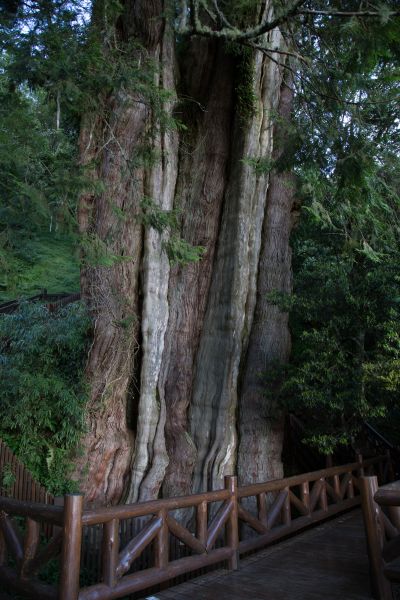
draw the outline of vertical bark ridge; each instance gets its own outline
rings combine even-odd
[[[262,119],[263,119],[258,142],[261,152],[266,148],[267,154],[261,158],[269,159],[274,150],[274,123],[280,96],[280,90],[283,73],[281,69],[277,69],[276,63],[268,60],[265,64],[264,71],[261,82],[261,98],[263,98]],[[245,315],[245,323],[243,333],[243,347],[246,351],[251,330],[256,300],[257,284],[260,250],[262,239],[262,224],[264,220],[266,202],[259,204],[260,211],[255,215],[253,227],[250,231],[249,248],[249,281]],[[266,197],[270,176],[266,169],[265,177],[257,178],[255,194]],[[269,46],[278,48],[282,46],[282,36],[279,30],[272,30],[266,37]],[[276,59],[279,63],[279,55],[276,55]]]
[[[280,69],[258,52],[255,61],[254,90],[258,103],[256,114],[244,129],[238,118],[234,130],[234,144],[228,184],[224,202],[224,209],[209,299],[196,362],[196,369],[190,417],[192,435],[198,451],[194,474],[194,489],[198,490],[221,484],[224,474],[232,472],[236,459],[237,434],[236,430],[237,384],[245,334],[246,310],[252,308],[248,298],[249,282],[254,279],[257,267],[260,242],[260,220],[264,212],[267,175],[256,176],[246,159],[270,158],[272,150],[272,137],[271,132],[273,113],[277,99],[276,90],[281,78]]]
[[[195,106],[195,116],[191,115],[192,122],[188,122],[190,142],[184,141],[181,148],[177,200],[183,208],[182,236],[194,245],[202,245],[206,251],[200,262],[173,269],[169,288],[170,316],[164,360],[163,382],[168,410],[166,429],[167,442],[170,461],[164,484],[164,494],[171,495],[189,493],[191,489],[191,479],[195,455],[195,448],[188,432],[187,411],[192,392],[194,361],[205,312],[212,273],[215,248],[220,224],[221,208],[225,189],[227,165],[230,149],[230,133],[233,103],[233,58],[225,53],[222,44],[203,40],[194,42],[194,52],[199,56],[200,45],[203,55],[208,58],[207,73],[202,62],[194,70],[189,57],[186,90]]]
[[[140,388],[140,397],[138,410],[137,433],[128,501],[132,502],[156,497],[163,479],[168,462],[164,432],[166,414],[164,390],[158,388],[158,383],[164,346],[164,338],[169,318],[168,289],[170,267],[164,246],[168,233],[161,234],[150,227],[145,234],[145,249],[142,266],[143,274],[142,292],[144,297],[141,323],[142,339],[142,354]],[[158,132],[154,141],[155,147],[162,148],[162,158],[150,171],[146,192],[161,210],[166,211],[173,209],[177,172],[178,136],[177,131],[163,129]],[[175,103],[174,62],[174,49],[172,32],[167,32],[164,36],[160,47],[159,60],[161,66],[159,86],[171,93],[171,99],[163,109],[171,114]]]
[[[269,390],[270,397],[266,399],[264,378],[267,367],[274,368],[275,363],[282,364],[288,360],[290,351],[290,334],[288,326],[288,314],[268,300],[268,294],[275,291],[290,294],[292,288],[291,253],[289,240],[292,224],[291,214],[294,198],[294,182],[293,175],[285,171],[272,173],[268,193],[267,204],[263,227],[263,239],[258,272],[257,299],[255,311],[244,369],[239,409],[240,439],[238,458],[238,471],[241,483],[250,483],[271,478],[280,478],[283,474],[281,457],[283,430],[283,416],[274,396],[274,390]],[[279,116],[287,124],[290,120],[293,96],[291,85],[283,82],[280,99]],[[280,125],[275,126],[275,139],[280,138],[282,143],[286,138],[285,131],[278,136]],[[276,161],[281,155],[284,149],[281,145],[275,149],[273,157]]]
[[[132,441],[126,420],[126,392],[132,370],[135,341],[137,336],[137,306],[139,263],[142,241],[142,229],[137,219],[140,200],[143,194],[143,174],[137,171],[134,177],[129,176],[126,157],[134,155],[134,144],[144,136],[148,109],[134,97],[119,93],[111,102],[110,119],[103,131],[102,144],[95,154],[99,164],[97,178],[107,184],[104,191],[91,200],[85,226],[81,230],[93,253],[100,243],[100,254],[104,252],[124,258],[111,267],[89,264],[84,269],[82,290],[95,320],[94,341],[89,354],[86,372],[91,386],[91,394],[88,407],[87,432],[83,441],[84,460],[79,461],[76,475],[84,482],[83,489],[89,502],[115,502],[120,498],[124,484],[124,479],[130,460]],[[88,212],[88,198],[82,198],[81,205]],[[98,256],[100,264],[105,257]],[[87,464],[90,472],[85,474]]]

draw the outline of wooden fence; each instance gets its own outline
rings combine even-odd
[[[35,481],[31,473],[18,459],[7,445],[0,439],[0,496],[7,496],[16,500],[45,503],[46,504],[54,504],[54,496],[49,493],[45,488]]]
[[[30,598],[40,597],[44,600],[108,600],[143,590],[189,572],[226,561],[231,569],[238,568],[240,555],[269,544],[308,526],[360,504],[359,476],[377,471],[383,482],[390,472],[390,457],[384,456],[364,460],[359,456],[357,462],[291,477],[238,488],[236,477],[226,477],[224,489],[194,495],[91,510],[84,509],[84,498],[80,495],[65,495],[63,507],[0,498],[0,582],[10,589]],[[101,577],[96,581],[83,586],[80,581],[82,543],[91,527],[101,527]],[[58,585],[44,584],[37,575],[41,568],[60,553]],[[53,536],[44,546],[40,544],[39,525],[41,521],[56,526]],[[121,539],[122,523],[137,521],[135,536]],[[183,554],[175,556],[170,555],[171,538],[178,538]],[[137,568],[137,561],[150,546],[152,549],[150,563]],[[12,517],[25,518],[25,532],[23,537]]]

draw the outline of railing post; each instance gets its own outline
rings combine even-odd
[[[115,587],[117,580],[116,571],[118,563],[119,547],[119,519],[113,519],[103,524],[102,551],[102,575],[104,583],[110,587]]]
[[[377,600],[393,600],[390,582],[385,577],[383,573],[383,568],[382,549],[384,541],[384,527],[380,513],[380,509],[374,500],[374,495],[378,488],[377,476],[365,476],[359,478],[359,487],[361,495],[364,522],[367,542],[367,547],[370,565],[370,570],[371,584],[373,597]]]
[[[208,512],[207,501],[205,500],[198,505],[197,510],[197,536],[200,541],[205,547],[207,543],[208,525]]]
[[[322,485],[320,494],[319,503],[320,507],[323,511],[327,511],[328,509],[328,502],[325,477],[320,479]]]
[[[167,521],[167,509],[162,509],[158,512],[158,516],[162,519],[162,525],[157,536],[155,540],[155,567],[162,569],[168,567],[169,557],[169,531]]]
[[[350,498],[354,498],[355,495],[354,490],[354,486],[353,477],[351,477],[348,483],[347,490],[347,496],[350,500]]]
[[[63,536],[60,569],[60,579],[58,600],[77,600],[79,592],[80,560],[81,552],[82,530],[83,494],[69,494],[64,496],[64,513]]]
[[[267,513],[268,515],[266,497],[265,493],[261,493],[257,495],[257,501],[258,517],[261,522],[265,525],[267,524]]]
[[[284,525],[289,526],[291,525],[291,506],[289,494],[290,489],[289,487],[285,487],[282,491],[286,492],[286,495],[285,500],[282,507],[282,520]]]
[[[340,480],[339,475],[334,475],[333,478],[333,488],[337,495],[340,496],[341,492],[340,491]]]
[[[309,515],[310,513],[310,498],[309,487],[309,483],[310,482],[306,481],[301,484],[300,491],[300,496],[304,506],[307,510]]]
[[[364,476],[364,469],[362,465],[363,461],[363,455],[360,453],[356,453],[355,457],[357,462],[360,464],[360,468],[358,470],[358,476]]]
[[[228,562],[228,568],[232,570],[237,570],[239,567],[239,547],[238,518],[238,507],[237,484],[237,476],[225,476],[225,486],[231,495],[232,509],[228,520],[226,526],[227,545],[232,549],[232,556]]]

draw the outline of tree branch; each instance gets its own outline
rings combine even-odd
[[[299,54],[293,51],[279,49],[277,48],[272,48],[260,45],[250,42],[244,42],[243,45],[260,51],[269,55],[275,53],[287,56],[291,56],[304,63],[308,66],[308,62],[306,58]]]
[[[280,25],[286,22],[289,18],[294,16],[299,13],[299,9],[307,0],[295,0],[291,7],[291,8],[271,21],[268,21],[268,16],[256,27],[245,31],[236,36],[236,40],[252,39],[256,38],[274,29]]]
[[[229,29],[230,29],[234,30],[235,28],[228,20],[224,13],[223,12],[220,8],[218,2],[218,0],[213,0],[212,3],[218,17],[223,25]]]
[[[272,56],[275,51],[262,46],[258,46],[251,43],[242,43],[246,46],[260,51],[265,55],[274,63],[280,67],[287,70],[293,74],[293,77],[297,75],[295,70],[291,66],[285,62],[281,62]],[[281,50],[280,54],[286,54],[291,55],[291,53],[286,53]]]
[[[306,15],[322,16],[343,17],[350,17],[354,16],[365,17],[382,17],[381,13],[374,11],[340,11],[318,10],[304,9],[297,11],[297,14]],[[400,11],[392,11],[385,14],[385,18],[386,17],[400,16]]]
[[[276,28],[298,13],[298,8],[308,0],[295,0],[291,8],[271,21],[268,20],[268,15],[264,18],[260,24],[253,28],[241,31],[234,27],[228,20],[222,11],[221,11],[217,2],[213,0],[213,5],[219,17],[225,26],[219,30],[213,30],[209,27],[201,24],[199,13],[199,5],[198,0],[190,0],[191,27],[180,31],[181,34],[197,35],[205,37],[210,37],[241,42],[240,41],[254,39]]]
[[[289,21],[293,17],[300,15],[322,16],[343,17],[347,18],[355,16],[364,17],[381,17],[382,15],[377,11],[368,10],[350,11],[337,11],[323,10],[301,9],[302,5],[308,0],[295,0],[289,9],[270,21],[268,12],[262,21],[255,27],[242,31],[238,30],[235,26],[231,24],[219,5],[218,0],[212,0],[212,5],[218,18],[223,25],[222,29],[215,30],[201,23],[199,4],[199,0],[189,0],[191,25],[180,29],[180,33],[185,34],[236,41],[245,45],[247,41],[253,40]],[[400,11],[393,11],[386,13],[388,18],[400,15]],[[257,49],[267,52],[274,52],[274,50],[257,46]],[[298,59],[305,61],[303,57],[293,54]],[[187,5],[184,0],[182,5]]]

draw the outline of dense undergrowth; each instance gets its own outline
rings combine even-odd
[[[90,321],[81,303],[73,303],[55,312],[50,312],[43,304],[22,304],[18,311],[9,315],[2,315],[0,322],[0,379],[2,383],[2,393],[0,399],[0,411],[2,416],[0,424],[0,436],[12,449],[30,470],[36,479],[46,486],[52,494],[61,494],[72,490],[74,485],[70,480],[73,456],[79,451],[79,441],[84,428],[84,411],[86,395],[83,373],[89,340]]]

